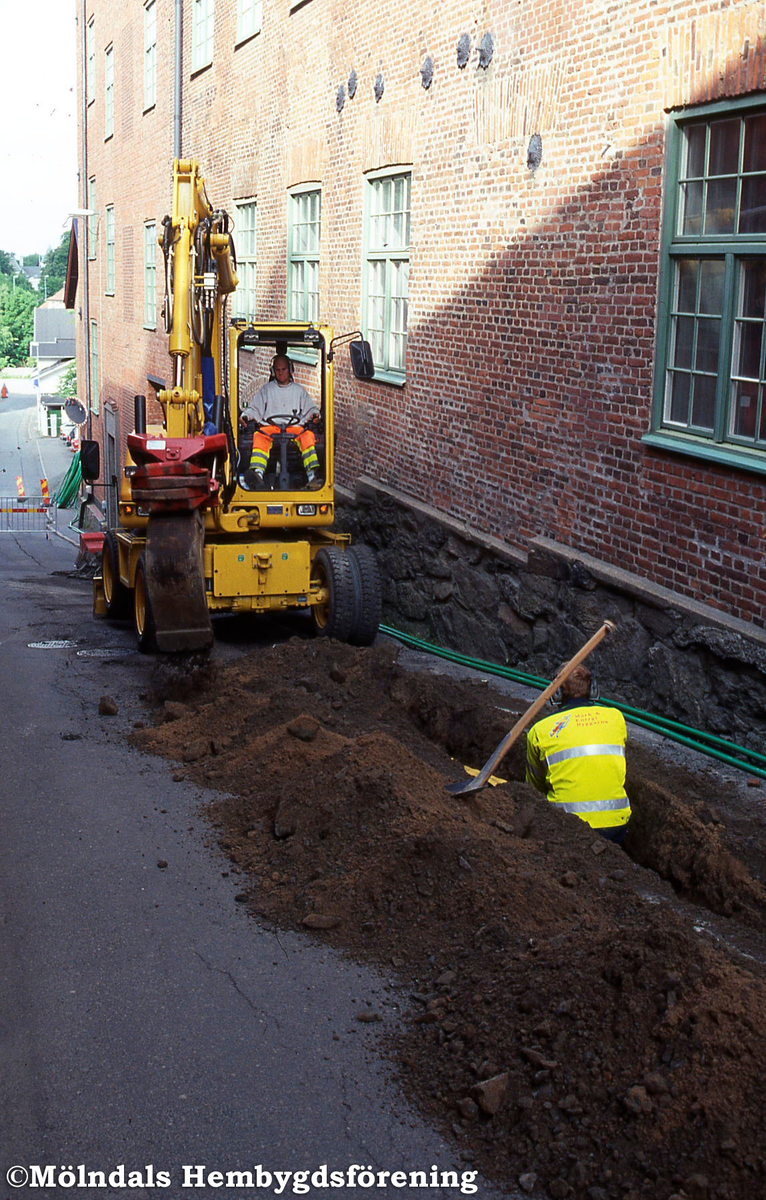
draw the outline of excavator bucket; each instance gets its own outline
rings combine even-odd
[[[213,634],[206,598],[203,564],[203,546],[204,526],[202,512],[196,510],[161,513],[150,516],[147,529],[145,556],[146,586],[157,648],[163,652],[185,652],[208,649],[213,644]]]

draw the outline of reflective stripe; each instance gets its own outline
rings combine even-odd
[[[629,808],[629,801],[626,795],[618,799],[606,799],[597,801],[569,802],[553,801],[557,806],[570,813],[582,813],[625,809]]]
[[[564,760],[593,755],[602,755],[625,756],[625,747],[620,745],[598,744],[591,744],[558,751],[545,757],[545,761],[548,766]]]

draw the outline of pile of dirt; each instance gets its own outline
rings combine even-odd
[[[464,1159],[530,1195],[593,1200],[650,1196],[655,1200],[741,1200],[766,1193],[766,1115],[761,1081],[766,1069],[766,980],[758,959],[737,959],[698,933],[678,893],[746,930],[762,949],[766,892],[726,834],[703,778],[670,768],[641,747],[631,752],[630,787],[635,812],[626,853],[598,837],[579,819],[556,811],[523,782],[523,746],[517,746],[502,767],[510,782],[464,800],[448,796],[443,785],[461,774],[460,762],[480,766],[515,718],[514,705],[488,687],[401,668],[390,643],[362,651],[332,641],[294,639],[225,667],[196,704],[168,699],[157,709],[157,724],[133,734],[139,746],[183,763],[178,772],[223,793],[207,813],[218,842],[244,880],[238,898],[271,923],[302,928],[360,957],[394,966],[407,990],[409,1011],[389,1039],[406,1089],[457,1141]]]

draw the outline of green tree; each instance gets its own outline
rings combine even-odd
[[[33,337],[34,329],[34,310],[39,302],[39,298],[26,279],[21,276],[13,286],[13,280],[0,280],[0,354],[5,360],[4,365],[25,365],[29,357],[29,344]]]
[[[6,251],[0,250],[0,276],[5,276],[12,277],[15,272],[12,256]]]
[[[63,235],[58,246],[47,251],[41,263],[41,275],[45,282],[41,284],[42,299],[55,293],[65,284],[70,235],[68,229]]]
[[[76,361],[72,360],[60,377],[57,389],[57,393],[60,397],[65,398],[78,395],[77,384],[77,368]]]

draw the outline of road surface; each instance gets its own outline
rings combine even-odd
[[[389,981],[304,938],[260,926],[236,903],[237,881],[197,815],[202,796],[189,782],[173,782],[173,766],[130,749],[124,738],[136,721],[145,720],[154,661],[135,652],[132,630],[92,619],[89,583],[72,576],[75,548],[56,536],[0,533],[0,666],[4,682],[0,748],[3,776],[0,890],[0,1199],[15,1197],[334,1195],[355,1197],[497,1195],[407,1104],[376,1047],[383,1031],[399,1018],[398,998]],[[7,407],[0,418],[0,468],[27,472],[38,450],[20,408]],[[327,1189],[322,1166],[343,1173],[343,1190]],[[108,693],[118,704],[116,716],[99,716],[99,699]],[[363,1025],[355,1017],[371,1003],[383,1022]],[[425,1171],[426,1186],[410,1187],[408,1171]],[[405,1172],[395,1182],[378,1172]],[[442,1187],[442,1170],[457,1174]],[[369,1173],[349,1179],[350,1166]],[[283,1174],[321,1172],[314,1178]]]

